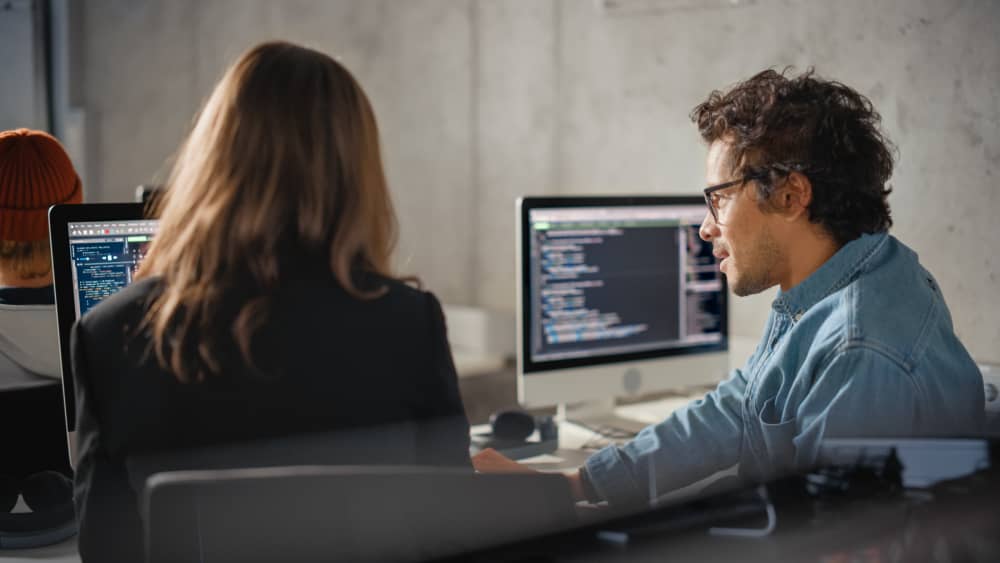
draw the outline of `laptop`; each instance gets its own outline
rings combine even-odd
[[[71,365],[70,334],[74,322],[92,308],[130,283],[157,229],[158,221],[144,218],[144,206],[140,203],[57,204],[49,210],[49,226],[63,391],[67,431],[76,430],[75,396]]]

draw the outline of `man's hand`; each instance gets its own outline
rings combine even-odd
[[[494,449],[488,448],[473,456],[472,461],[473,465],[476,470],[481,473],[538,473],[536,471],[505,457]]]
[[[472,459],[473,466],[479,473],[537,473],[539,472],[508,458],[491,448],[487,448],[476,455]],[[577,501],[586,500],[579,472],[579,470],[565,475],[569,483],[572,496]]]

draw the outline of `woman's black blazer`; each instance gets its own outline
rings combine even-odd
[[[72,348],[78,419],[75,497],[80,521],[79,548],[84,561],[140,561],[143,556],[140,499],[146,476],[161,470],[243,466],[322,464],[372,465],[377,464],[470,466],[468,430],[440,304],[433,295],[394,280],[373,279],[389,291],[374,300],[358,300],[343,290],[331,276],[301,276],[274,293],[269,319],[253,340],[254,359],[264,375],[251,373],[240,361],[234,345],[218,352],[230,367],[197,383],[184,384],[159,366],[150,350],[148,333],[136,330],[161,282],[151,278],[132,284],[93,309],[73,327]]]

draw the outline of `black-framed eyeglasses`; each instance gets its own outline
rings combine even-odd
[[[741,186],[747,182],[760,180],[766,178],[771,170],[775,171],[786,176],[794,171],[801,172],[805,171],[807,167],[799,163],[784,164],[778,163],[769,165],[764,168],[745,175],[739,179],[710,186],[704,189],[704,193],[706,204],[716,224],[720,224],[718,215],[720,207],[720,204],[723,199],[719,192],[728,188],[739,185]]]
[[[736,186],[741,186],[749,181],[756,180],[762,177],[762,173],[748,174],[739,179],[718,184],[707,187],[703,190],[706,203],[715,223],[719,225],[719,218],[718,214],[722,197],[718,192]]]

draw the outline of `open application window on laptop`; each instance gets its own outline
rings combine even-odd
[[[143,218],[143,204],[99,204],[59,205],[52,207],[49,214],[50,234],[63,381],[64,399],[68,430],[75,430],[75,397],[71,367],[70,336],[73,323],[99,303],[132,282],[136,272],[157,229],[158,221]]]
[[[157,220],[120,220],[112,221],[71,222],[67,224],[75,314],[79,318],[97,304],[133,281],[135,273],[157,229]]]

